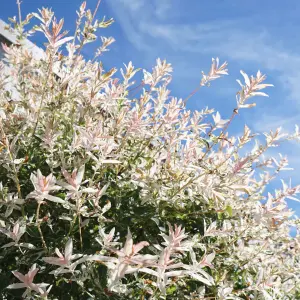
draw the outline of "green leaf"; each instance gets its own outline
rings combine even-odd
[[[102,22],[99,23],[98,27],[101,28],[106,28],[108,27],[114,23],[114,19],[112,18],[106,21],[105,22],[105,17],[102,21]]]
[[[112,69],[107,72],[108,73],[103,74],[102,79],[104,80],[112,76],[117,70],[116,68],[112,68]]]
[[[226,211],[231,218],[233,214],[232,206],[231,208],[231,206],[227,206],[226,209]]]
[[[206,139],[202,138],[201,137],[201,141],[205,144],[206,148],[210,148],[210,144],[209,143]]]
[[[177,286],[173,285],[174,286],[170,286],[169,289],[168,287],[166,291],[167,295],[171,295],[172,294],[177,290]]]

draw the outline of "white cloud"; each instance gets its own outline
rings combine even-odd
[[[208,24],[188,25],[188,24],[179,26],[173,25],[153,25],[150,34],[157,39],[163,39],[166,43],[167,41],[174,51],[183,51],[193,53],[216,55],[244,65],[247,63],[254,63],[258,66],[266,71],[273,71],[277,72],[277,79],[282,86],[288,90],[289,97],[299,103],[300,101],[300,55],[293,53],[288,49],[278,46],[272,46],[273,37],[265,31],[260,33],[249,33],[240,29],[235,29],[234,23],[229,21],[217,23]],[[141,29],[145,31],[146,25],[142,24]]]
[[[253,129],[257,132],[263,132],[273,130],[273,131],[280,127],[282,127],[282,131],[284,132],[291,133],[295,130],[295,124],[300,125],[300,120],[298,116],[290,116],[290,117],[282,115],[281,116],[277,115],[272,115],[264,113],[259,116],[253,120],[252,125]]]
[[[115,0],[112,7],[119,16],[119,21],[131,43],[140,51],[150,52],[159,47],[167,51],[177,53],[189,53],[192,55],[207,55],[220,57],[241,65],[254,64],[262,68],[264,72],[272,71],[276,72],[276,79],[282,87],[286,88],[288,96],[296,102],[300,104],[300,55],[294,53],[288,48],[283,47],[277,40],[277,36],[273,36],[268,32],[254,26],[248,28],[250,19],[240,19],[215,21],[203,23],[199,22],[195,24],[190,24],[188,18],[186,23],[171,23],[172,18],[166,18],[170,14],[177,14],[173,7],[173,3],[169,0],[156,0],[151,2],[143,0]],[[165,19],[160,18],[166,15]]]
[[[146,2],[145,0],[116,0],[115,3],[118,2],[122,5],[129,11],[133,13],[135,13],[142,9],[145,6]]]
[[[257,26],[251,15],[246,19],[237,17],[231,20],[217,20],[209,22],[190,20],[189,14],[193,8],[190,4],[189,11],[185,10],[180,11],[176,5],[180,1],[170,0],[113,0],[107,2],[115,12],[118,17],[117,21],[122,27],[128,39],[137,50],[146,58],[150,57],[154,60],[153,56],[158,53],[167,54],[176,60],[176,76],[180,75],[180,80],[190,80],[196,76],[200,77],[199,60],[204,59],[209,61],[211,57],[220,57],[221,61],[228,60],[230,64],[243,68],[247,73],[250,68],[254,73],[259,67],[263,73],[270,74],[272,78],[269,83],[274,83],[275,87],[272,92],[289,95],[283,99],[276,94],[265,107],[264,114],[259,107],[246,114],[251,114],[247,122],[253,131],[262,133],[282,126],[284,131],[293,132],[295,124],[300,123],[299,113],[300,109],[300,55],[294,52],[288,42],[288,36],[286,39],[287,43],[283,44],[279,41],[277,36],[270,31]],[[291,166],[295,171],[285,172],[280,176],[286,180],[293,177],[293,184],[300,183],[299,171],[300,167],[300,145],[293,142],[288,142],[282,146],[270,149],[266,155],[278,157],[278,153],[287,154]],[[234,95],[236,91],[230,86],[220,87],[219,92],[223,95]],[[171,17],[180,14],[180,19]],[[222,104],[223,109],[227,103]],[[180,3],[187,3],[187,0]],[[193,104],[194,109],[197,104]]]
[[[154,0],[155,7],[154,12],[157,18],[162,19],[164,19],[169,16],[170,11],[172,11],[172,4],[171,0]]]

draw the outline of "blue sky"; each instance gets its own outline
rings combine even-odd
[[[229,75],[212,83],[211,88],[202,89],[198,94],[190,99],[188,105],[190,109],[201,109],[205,106],[216,108],[224,119],[229,117],[235,105],[235,94],[238,90],[238,85],[235,80],[242,77],[238,72],[242,69],[248,74],[255,74],[259,69],[268,76],[267,82],[276,85],[268,90],[269,98],[256,98],[257,107],[242,111],[233,124],[231,132],[240,133],[245,123],[253,130],[261,133],[270,129],[275,129],[282,124],[285,131],[292,131],[296,123],[300,124],[300,42],[298,35],[300,28],[300,1],[296,0],[283,1],[279,0],[255,0],[249,1],[231,0],[102,0],[97,17],[113,17],[116,21],[112,27],[99,33],[99,35],[112,36],[117,40],[103,58],[106,69],[113,66],[120,67],[131,60],[135,66],[150,69],[154,64],[157,57],[165,59],[174,66],[173,82],[170,87],[174,96],[185,97],[198,86],[201,76],[201,70],[208,71],[212,57],[219,57],[221,62],[225,60],[229,62]],[[58,18],[65,17],[65,28],[73,32],[75,22],[76,12],[82,1],[76,0],[23,0],[22,9],[23,16],[44,6],[52,7]],[[283,174],[285,179],[292,177],[292,184],[300,184],[300,144],[290,143],[278,149],[272,149],[272,154],[279,152],[287,154],[294,170]],[[14,0],[1,5],[0,18],[6,21],[9,16],[17,15],[17,7]],[[300,215],[300,204],[295,202],[290,202],[290,206]],[[95,43],[83,53],[88,57],[98,45]],[[32,41],[42,46],[41,35],[32,37]],[[97,0],[87,0],[88,8],[94,8]]]

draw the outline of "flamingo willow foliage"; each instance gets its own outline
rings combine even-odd
[[[1,295],[7,299],[23,296],[28,299],[276,299],[300,299],[300,245],[299,232],[293,238],[289,233],[291,225],[299,229],[299,221],[287,206],[286,199],[297,200],[300,187],[282,182],[282,188],[266,194],[269,183],[288,167],[287,157],[272,158],[264,155],[268,149],[288,140],[299,140],[299,129],[292,134],[283,134],[280,128],[265,134],[265,139],[257,139],[246,125],[240,136],[229,136],[228,129],[234,118],[244,109],[249,109],[256,105],[251,101],[254,96],[268,96],[262,91],[272,85],[264,83],[266,78],[260,71],[250,77],[241,70],[240,89],[236,96],[237,103],[230,118],[222,119],[220,113],[208,108],[198,111],[191,111],[186,108],[187,99],[179,99],[171,96],[168,86],[171,81],[172,66],[158,58],[153,71],[135,69],[131,61],[122,69],[118,79],[116,67],[106,71],[100,60],[101,56],[115,40],[111,37],[101,37],[101,45],[92,60],[86,60],[81,53],[84,46],[97,39],[96,31],[110,26],[113,20],[97,20],[84,2],[77,13],[76,30],[72,36],[63,30],[63,20],[56,20],[52,11],[45,8],[29,15],[23,20],[12,19],[12,26],[18,34],[19,45],[4,46],[5,62],[1,63],[0,82],[0,237]],[[22,44],[23,39],[34,32],[42,32],[47,41],[44,58],[37,58]],[[219,64],[219,59],[213,59],[210,71],[204,74],[198,86],[204,88],[227,73],[227,63]],[[35,18],[40,23],[27,31],[31,18]],[[134,79],[139,73],[142,78],[141,84],[136,86]],[[132,89],[140,91],[133,96]]]

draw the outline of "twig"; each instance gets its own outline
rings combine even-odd
[[[34,136],[37,129],[42,108],[42,107],[44,100],[47,88],[47,84],[50,76],[52,72],[53,56],[51,56],[51,59],[49,63],[48,68],[47,76],[44,83],[43,84],[43,90],[40,104],[38,110],[37,115],[37,119],[34,126],[32,134],[31,139],[32,140]]]
[[[202,86],[201,85],[199,86],[188,95],[183,101],[183,102],[186,106],[187,101],[194,95],[199,91]]]
[[[98,0],[96,7],[93,14],[92,18],[89,20],[88,24],[87,28],[88,27],[93,24],[92,23],[95,17],[101,2],[101,0]],[[81,41],[81,42],[77,50],[77,58],[80,55],[82,48],[84,45],[85,38],[84,37]],[[75,40],[74,38],[73,43],[74,45]],[[76,28],[77,31],[78,27],[78,25]],[[73,68],[73,65],[72,66]]]
[[[43,235],[40,225],[39,217],[40,209],[42,202],[40,201],[39,200],[38,205],[36,213],[36,221],[38,230],[40,235],[44,250],[47,252],[48,252],[47,246],[45,241]]]
[[[10,160],[11,160],[14,177],[14,179],[17,189],[19,199],[22,199],[22,195],[20,183],[18,176],[18,172],[15,165],[13,156],[11,152],[9,141],[6,135],[2,124],[2,120],[0,118],[0,131],[3,137],[4,142],[3,142],[7,150]],[[25,219],[25,215],[24,206],[23,204],[21,209],[22,213],[22,215]]]
[[[20,0],[17,0],[16,3],[18,7],[19,22],[21,25],[22,20],[21,11],[21,4]]]
[[[81,217],[79,214],[78,219],[79,231],[80,239],[81,251],[83,248],[82,236],[81,225]]]
[[[75,225],[77,218],[77,214],[75,214],[75,215],[70,226],[70,227],[68,234],[68,238],[70,236],[73,229]]]
[[[101,1],[102,0],[98,0],[95,10],[93,14],[92,21],[94,19],[99,8]]]

